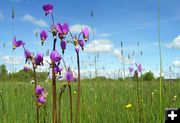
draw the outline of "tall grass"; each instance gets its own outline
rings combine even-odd
[[[116,80],[104,79],[94,79],[88,80],[82,80],[81,96],[80,100],[81,104],[79,115],[79,119],[81,123],[138,123],[137,105],[136,90],[136,82],[120,81]],[[2,101],[0,101],[0,123],[32,123],[36,122],[36,112],[34,104],[34,85],[29,83],[7,82],[0,82],[0,88],[3,101],[5,105],[4,108],[4,113],[2,110]],[[141,94],[140,100],[144,100],[140,104],[143,109],[143,118],[145,122],[152,123],[159,123],[159,111],[158,113],[160,95],[158,94],[160,91],[158,87],[159,84],[158,81],[149,82],[145,82],[139,81],[140,92]],[[166,92],[164,100],[162,100],[162,107],[180,107],[180,92],[179,90],[180,86],[179,82],[175,82],[171,84],[171,89],[173,89],[170,94],[169,90]],[[66,89],[61,98],[61,123],[70,122],[69,106],[69,96],[68,89]],[[46,122],[51,123],[52,119],[51,113],[52,111],[52,104],[51,85],[50,80],[46,85],[47,89],[49,90],[47,98],[46,113]],[[40,122],[43,122],[44,120],[43,114],[44,108],[40,106]],[[129,101],[132,105],[132,107],[127,109],[126,107],[127,103],[126,97],[129,96]],[[76,94],[72,93],[72,101],[73,105],[77,104],[76,103]],[[73,92],[76,91],[76,83],[71,85],[72,92]],[[174,95],[177,95],[176,102],[172,101]],[[61,83],[57,83],[57,87],[62,86],[62,81]],[[165,86],[169,87],[169,83],[165,82]],[[130,88],[130,91],[126,92],[126,88]],[[152,96],[152,92],[154,92],[153,98]],[[75,105],[72,109],[75,110]],[[151,83],[151,86],[148,84]],[[75,114],[72,115],[75,117]],[[59,92],[59,90],[56,91]]]

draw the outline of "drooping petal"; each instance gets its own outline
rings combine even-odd
[[[66,43],[63,39],[61,42],[61,49],[64,50],[66,49]]]
[[[53,9],[53,5],[51,4],[44,4],[43,7],[44,12],[45,10],[45,15],[50,14],[48,13],[52,13]]]
[[[41,65],[43,61],[43,54],[39,52],[36,56],[35,59],[35,64],[37,65]]]
[[[61,55],[55,50],[53,50],[50,55],[50,59],[55,62],[59,62],[61,59]]]
[[[67,71],[66,74],[66,79],[69,83],[70,82],[73,80],[73,73],[69,71]]]
[[[83,29],[83,32],[82,30],[84,40],[87,41],[89,37],[89,29],[87,27]]]
[[[37,100],[38,103],[40,103],[40,105],[44,104],[46,101],[44,96],[40,96]]]
[[[32,58],[32,54],[29,50],[25,50],[24,53],[26,59],[31,59]]]
[[[61,24],[59,23],[58,22],[56,26],[56,30],[57,30],[59,34],[63,34],[63,33],[62,29],[63,31],[62,27],[63,28]]]
[[[36,88],[36,94],[38,95],[42,95],[44,92],[44,88],[39,85],[37,85]]]
[[[82,47],[84,46],[84,41],[82,40],[78,40],[79,45]]]
[[[42,42],[42,46],[44,42],[47,38],[47,32],[43,30],[42,32],[41,30],[40,37]]]
[[[64,23],[62,29],[63,35],[67,35],[68,31],[69,31],[68,24],[66,23]]]

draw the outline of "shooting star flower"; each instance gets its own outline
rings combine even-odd
[[[84,28],[82,31],[84,40],[87,41],[89,38],[89,29],[88,28]]]
[[[50,55],[50,57],[51,61],[55,62],[59,62],[61,59],[61,55],[55,50],[53,50]]]
[[[44,42],[47,38],[47,32],[45,31],[41,31],[40,35],[42,46],[44,43]]]
[[[45,16],[49,14],[50,13],[52,13],[53,9],[53,5],[51,4],[45,4],[43,5],[43,9],[45,12]]]
[[[16,38],[15,36],[12,42],[13,44],[13,49],[17,49],[16,48],[21,46],[25,44],[22,40],[17,41]]]

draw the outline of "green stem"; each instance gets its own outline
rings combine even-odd
[[[136,78],[137,80],[136,79],[137,89],[137,95],[138,107],[138,111],[139,117],[138,115],[139,119],[139,123],[141,123],[141,115],[140,111],[141,113],[140,105],[140,101],[139,88],[139,84],[138,77]]]
[[[70,123],[72,123],[72,99],[71,86],[69,82],[68,84],[69,92],[70,104]]]
[[[78,123],[78,118],[80,106],[80,67],[79,56],[79,52],[77,52],[77,58],[78,72],[78,83],[77,96],[76,105],[76,109],[75,122]]]
[[[36,70],[35,65],[32,61],[33,71],[33,73],[35,85],[35,97],[37,98],[36,91],[37,81],[36,76],[36,72],[35,68]],[[37,100],[36,103],[36,111],[37,119],[37,123],[41,122],[39,120],[39,108]]]
[[[159,87],[160,93],[159,91],[160,101],[159,99],[160,103],[159,101],[160,105],[159,109],[160,108],[159,110],[160,118],[160,120],[159,118],[160,122],[161,123],[162,121],[162,61],[161,48],[160,33],[160,0],[157,1],[158,3],[157,2],[158,6],[158,36],[159,50],[159,58],[160,62],[159,60],[160,64],[160,80]]]

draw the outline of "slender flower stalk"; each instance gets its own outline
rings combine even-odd
[[[35,85],[35,97],[36,95],[36,90],[37,82],[36,76],[36,72],[35,68],[36,70],[35,63],[32,63],[33,67],[33,74]],[[36,102],[36,113],[37,119],[37,123],[40,123],[39,114],[39,108],[37,100]]]
[[[76,106],[76,111],[75,118],[75,122],[78,123],[78,119],[80,104],[80,89],[81,91],[80,84],[80,64],[79,60],[80,62],[79,56],[79,52],[75,52],[77,53],[77,58],[78,72],[78,86],[77,93]]]
[[[159,119],[160,121],[158,122],[162,122],[162,68],[163,70],[162,65],[162,60],[161,47],[161,43],[160,39],[161,41],[160,36],[160,0],[157,0],[158,11],[157,15],[158,13],[158,37],[159,51],[159,58],[160,62],[159,60],[160,64],[160,73],[159,88],[159,97],[160,95],[159,102],[160,100],[159,104],[160,102],[160,106],[159,109],[160,107],[159,111],[160,117],[159,115],[160,118]]]
[[[72,119],[73,121],[72,116],[72,99],[71,86],[69,82],[68,86],[69,90],[69,94],[70,104],[70,123],[72,123]]]

